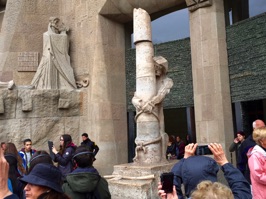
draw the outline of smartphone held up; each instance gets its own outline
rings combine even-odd
[[[172,193],[173,191],[173,182],[174,174],[171,172],[167,173],[162,173],[160,177],[161,182],[162,186],[162,190],[164,190],[166,194],[167,193]]]
[[[208,145],[199,145],[196,150],[195,155],[212,155],[212,153],[210,149],[209,150]]]

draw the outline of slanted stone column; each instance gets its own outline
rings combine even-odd
[[[207,144],[211,142],[219,142],[224,146],[226,152],[233,139],[233,131],[232,114],[229,83],[228,62],[226,42],[226,38],[223,1],[220,0],[198,1],[203,3],[197,3],[187,0],[186,1],[190,11],[190,31],[191,43],[192,65],[193,85],[195,112],[196,131],[197,141],[200,144]]]

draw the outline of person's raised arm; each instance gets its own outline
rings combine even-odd
[[[197,143],[193,144],[195,143],[190,143],[192,144],[187,144],[189,145],[185,146],[185,150],[184,157],[185,159],[191,156],[194,156],[195,154],[195,152],[197,148],[198,144]]]
[[[241,172],[230,163],[228,161],[221,145],[222,144],[212,143],[208,145],[209,148],[212,152],[214,156],[214,160],[220,165],[226,179],[230,188],[232,191],[235,199],[252,199],[252,197],[249,183],[247,181]]]
[[[208,145],[208,147],[212,152],[214,156],[214,160],[221,166],[222,166],[227,163],[228,163],[228,161],[226,157],[222,147],[221,144],[213,143],[212,143]]]

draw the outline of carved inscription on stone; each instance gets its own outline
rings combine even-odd
[[[203,7],[207,7],[212,5],[212,0],[186,0],[186,3],[189,10],[190,11],[192,12],[198,9]]]
[[[38,66],[38,52],[19,52],[18,55],[18,71],[36,71]]]

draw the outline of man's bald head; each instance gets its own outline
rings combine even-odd
[[[258,128],[266,126],[265,125],[265,123],[261,120],[255,120],[252,125],[253,127],[253,129],[257,129]]]

